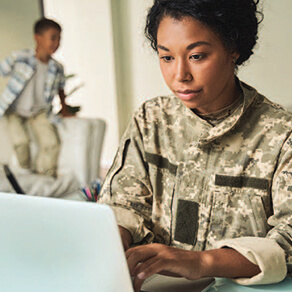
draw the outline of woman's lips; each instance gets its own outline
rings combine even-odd
[[[198,90],[187,90],[181,91],[179,90],[175,92],[178,97],[182,100],[183,100],[187,101],[192,99],[198,97],[202,91],[202,89]]]

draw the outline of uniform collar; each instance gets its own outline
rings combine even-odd
[[[198,146],[204,146],[222,136],[226,133],[233,129],[245,112],[249,107],[254,100],[259,96],[258,92],[253,88],[245,83],[238,80],[238,83],[243,93],[243,101],[237,109],[229,116],[223,121],[217,125],[213,126],[203,119],[193,113],[193,111],[182,104],[184,108],[184,114],[187,119],[194,125],[194,129],[196,129],[196,133],[198,144]],[[200,124],[200,127],[197,125]]]

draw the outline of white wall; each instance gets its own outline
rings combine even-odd
[[[157,55],[150,46],[149,42],[144,35],[144,29],[148,6],[149,8],[153,2],[152,0],[147,0],[139,1],[131,0],[131,25],[133,29],[131,44],[133,53],[131,57],[132,71],[136,73],[133,76],[133,107],[137,108],[145,99],[154,97],[160,95],[165,95],[170,93],[170,91],[166,85],[161,74]]]
[[[106,135],[102,154],[101,167],[108,167],[111,163],[119,141],[118,128],[116,95],[114,65],[112,32],[110,2],[109,0],[72,0],[68,1],[54,0],[45,0],[44,3],[45,16],[54,19],[60,23],[63,28],[61,44],[60,49],[55,53],[55,58],[61,61],[65,67],[66,74],[76,73],[78,77],[76,83],[81,82],[85,83],[84,87],[76,92],[69,101],[73,104],[78,104],[82,106],[80,117],[96,117],[103,118],[107,124]],[[68,87],[70,87],[70,81],[68,81]],[[74,81],[72,79],[71,86]]]
[[[291,52],[292,42],[291,32],[292,30],[292,21],[291,17],[292,5],[292,0],[264,0],[264,20],[260,29],[259,43],[255,50],[255,54],[246,65],[245,67],[240,70],[239,75],[243,80],[247,81],[250,85],[254,86],[265,95],[272,100],[292,109],[292,96],[290,79],[292,76],[291,72],[292,64]]]
[[[33,25],[35,21],[41,17],[41,12],[39,2],[39,0],[28,0],[24,1],[18,0],[0,0],[0,30],[1,42],[0,59],[4,58],[12,52],[10,51],[17,50],[27,48],[34,48],[33,31]]]
[[[41,17],[41,11],[39,3],[39,0],[28,0],[24,1],[20,0],[0,0],[0,36],[1,40],[0,59],[1,60],[11,54],[12,51],[18,50],[26,48],[34,48],[33,33],[33,25],[35,21]],[[8,81],[0,77],[0,93],[2,92],[7,82]]]
[[[120,62],[123,68],[117,72],[117,78],[121,91],[125,92],[123,97],[117,97],[128,103],[126,109],[120,114],[123,118],[124,125],[121,127],[125,128],[126,124],[129,120],[133,112],[145,99],[160,95],[168,94],[170,92],[164,83],[158,64],[157,55],[150,47],[144,35],[144,28],[147,11],[153,0],[112,0],[113,8],[113,13],[115,25],[114,35],[118,37],[115,46],[119,57],[117,61],[121,60]],[[128,97],[124,98],[125,94]]]

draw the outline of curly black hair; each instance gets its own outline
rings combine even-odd
[[[237,51],[240,55],[235,65],[240,65],[247,60],[253,53],[253,49],[257,41],[258,27],[259,23],[263,20],[263,15],[258,8],[259,1],[249,0],[154,0],[153,6],[149,9],[146,21],[145,32],[146,37],[150,40],[152,48],[157,52],[157,33],[160,22],[165,16],[169,16],[175,19],[179,20],[185,17],[192,17],[210,27],[220,38],[227,49],[231,51]]]
[[[42,18],[35,22],[34,27],[34,33],[37,34],[41,34],[49,29],[53,28],[61,32],[62,30],[61,26],[56,22],[50,19],[46,18]]]

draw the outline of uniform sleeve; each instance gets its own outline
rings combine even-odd
[[[0,62],[0,75],[4,77],[8,76],[12,72],[16,59],[16,53],[14,53],[10,56],[9,56]]]
[[[292,138],[290,136],[285,143],[279,156],[278,165],[272,183],[272,191],[273,215],[268,218],[268,223],[272,228],[268,233],[266,238],[250,237],[245,237],[220,241],[216,243],[216,247],[228,246],[238,251],[252,262],[260,266],[261,273],[250,279],[238,279],[234,281],[244,285],[263,284],[275,283],[284,279],[287,274],[287,264],[291,264],[292,260]]]
[[[125,133],[122,139],[112,166],[109,171],[105,180],[101,191],[100,202],[108,204],[114,209],[118,224],[128,229],[132,236],[134,243],[149,242],[153,239],[153,234],[150,230],[151,224],[152,202],[152,190],[148,174],[148,167],[144,155],[144,151],[142,135],[136,118],[134,118]]]

